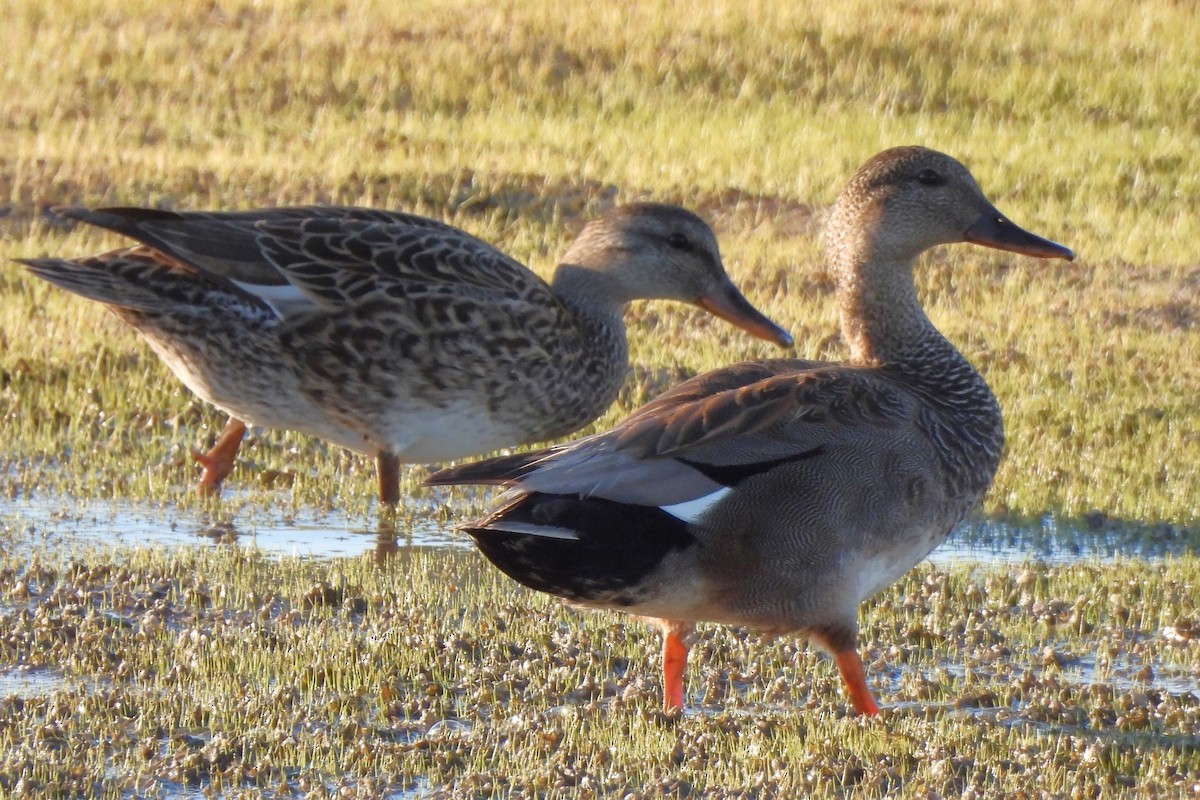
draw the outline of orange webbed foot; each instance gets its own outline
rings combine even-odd
[[[857,650],[851,649],[839,651],[834,654],[834,660],[844,681],[853,706],[857,713],[868,716],[878,716],[879,708],[866,683],[862,662]]]
[[[694,627],[689,623],[664,620],[660,622],[663,632],[663,689],[664,693],[663,708],[668,713],[680,713],[684,707],[684,675],[687,664],[689,647],[686,641]]]
[[[192,457],[205,468],[196,490],[201,497],[211,497],[219,495],[222,482],[232,471],[240,445],[246,431],[245,423],[231,416],[213,447],[205,453],[192,449]]]

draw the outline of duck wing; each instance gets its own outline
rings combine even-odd
[[[534,273],[490,244],[445,223],[410,214],[365,208],[309,206],[234,212],[177,212],[135,208],[82,209],[56,208],[58,215],[119,232],[158,250],[167,257],[230,281],[267,302],[282,316],[366,302],[380,288],[402,294],[405,283],[451,292],[482,293],[558,305],[549,287]]]
[[[519,494],[538,493],[598,498],[633,505],[673,507],[700,502],[736,485],[744,479],[789,462],[820,457],[827,447],[843,441],[886,436],[889,430],[902,435],[920,413],[918,401],[903,387],[883,376],[878,370],[794,360],[772,360],[740,364],[691,379],[638,410],[612,430],[557,447],[454,467],[431,475],[428,484],[480,483],[506,485]],[[699,513],[696,509],[680,508],[680,513]]]
[[[15,259],[38,277],[76,294],[105,304],[129,322],[144,314],[167,317],[204,316],[215,308],[220,308],[246,320],[247,324],[268,324],[276,319],[273,309],[261,299],[219,276],[207,274],[163,256],[159,251],[143,244],[76,259],[51,258]]]

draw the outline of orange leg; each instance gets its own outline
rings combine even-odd
[[[672,626],[664,629],[663,648],[664,700],[664,710],[668,712],[682,711],[684,706],[684,673],[686,668],[689,648],[683,639],[687,631],[680,631]]]
[[[857,713],[869,716],[876,716],[880,711],[866,683],[863,667],[860,657],[855,649],[837,651],[834,656],[835,662],[846,685],[848,694]]]
[[[386,505],[394,507],[398,504],[400,499],[399,480],[400,463],[398,458],[390,452],[384,451],[377,454],[377,475],[381,502]]]
[[[213,447],[206,453],[193,449],[192,457],[203,466],[204,470],[197,488],[198,494],[203,497],[211,497],[219,494],[222,481],[231,472],[243,437],[246,431],[245,423],[231,416]]]

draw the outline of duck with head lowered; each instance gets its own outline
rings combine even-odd
[[[849,355],[845,361],[766,360],[743,363],[694,377],[640,408],[611,430],[553,448],[458,466],[430,476],[429,484],[496,484],[509,487],[496,511],[462,526],[496,567],[525,585],[583,606],[618,610],[648,619],[663,631],[664,707],[681,710],[689,638],[699,620],[743,626],[768,634],[800,633],[832,653],[856,712],[873,716],[879,710],[866,682],[857,646],[859,605],[924,559],[982,498],[996,472],[1004,442],[999,404],[980,374],[931,323],[918,300],[913,271],[919,254],[937,245],[968,242],[1039,258],[1074,258],[1071,250],[1021,229],[995,210],[962,163],[923,147],[901,147],[879,153],[860,168],[837,199],[824,235]]]
[[[711,228],[695,214],[670,204],[640,203],[614,207],[590,222],[567,251],[550,284],[496,248],[448,224],[405,213],[353,207],[291,207],[227,213],[176,212],[134,208],[56,208],[58,215],[124,234],[142,244],[81,259],[40,258],[22,261],[37,277],[104,304],[138,331],[191,390],[231,416],[213,449],[196,457],[205,467],[199,491],[214,495],[231,470],[247,424],[300,431],[376,458],[381,501],[394,506],[399,500],[399,463],[440,462],[566,435],[597,418],[615,400],[629,366],[624,311],[637,299],[671,299],[694,303],[757,336],[790,347],[791,337],[754,308],[728,278]]]

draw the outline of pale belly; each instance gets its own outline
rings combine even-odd
[[[673,554],[631,594],[638,601],[618,607],[621,611],[643,617],[697,621],[744,626],[764,634],[781,634],[854,617],[859,603],[891,585],[918,564],[945,538],[945,523],[938,523],[920,531],[908,530],[896,546],[870,551],[847,551],[811,570],[798,570],[794,574],[739,565],[726,570],[729,562],[722,560],[718,565],[698,556],[698,548]],[[601,608],[613,606],[601,600],[592,605]]]
[[[472,403],[460,401],[438,408],[417,404],[390,409],[374,422],[371,435],[379,445],[388,449],[405,463],[436,463],[485,454],[522,443],[524,431],[493,417]]]
[[[374,454],[378,450],[361,430],[338,421],[302,391],[291,371],[283,366],[273,352],[264,347],[254,348],[249,341],[241,363],[210,357],[206,354],[180,347],[176,342],[146,335],[152,347],[175,374],[193,393],[230,415],[256,427],[302,432],[364,454]]]
[[[944,526],[940,524],[937,528],[909,535],[902,546],[871,554],[859,555],[852,568],[852,576],[858,587],[858,596],[865,600],[894,583],[928,556],[945,538]]]
[[[366,455],[390,452],[403,463],[438,463],[484,454],[521,443],[521,432],[500,424],[478,409],[461,404],[452,404],[444,408],[433,408],[419,404],[400,405],[360,418],[348,418],[326,405],[317,405],[298,390],[269,403],[249,403],[244,393],[226,398],[214,398],[212,402],[227,412],[257,426],[301,432]]]
[[[279,357],[273,337],[245,337],[239,342],[238,359],[214,358],[208,353],[184,347],[175,340],[150,335],[145,337],[170,369],[197,395],[227,413],[253,426],[301,432],[363,454],[374,455],[386,450],[405,463],[437,463],[480,455],[537,439],[534,414],[496,413],[478,392],[435,404],[411,397],[347,398],[338,394],[336,385],[325,387],[320,400],[314,398],[313,387],[302,387],[291,368]],[[369,387],[357,391],[370,393]]]

